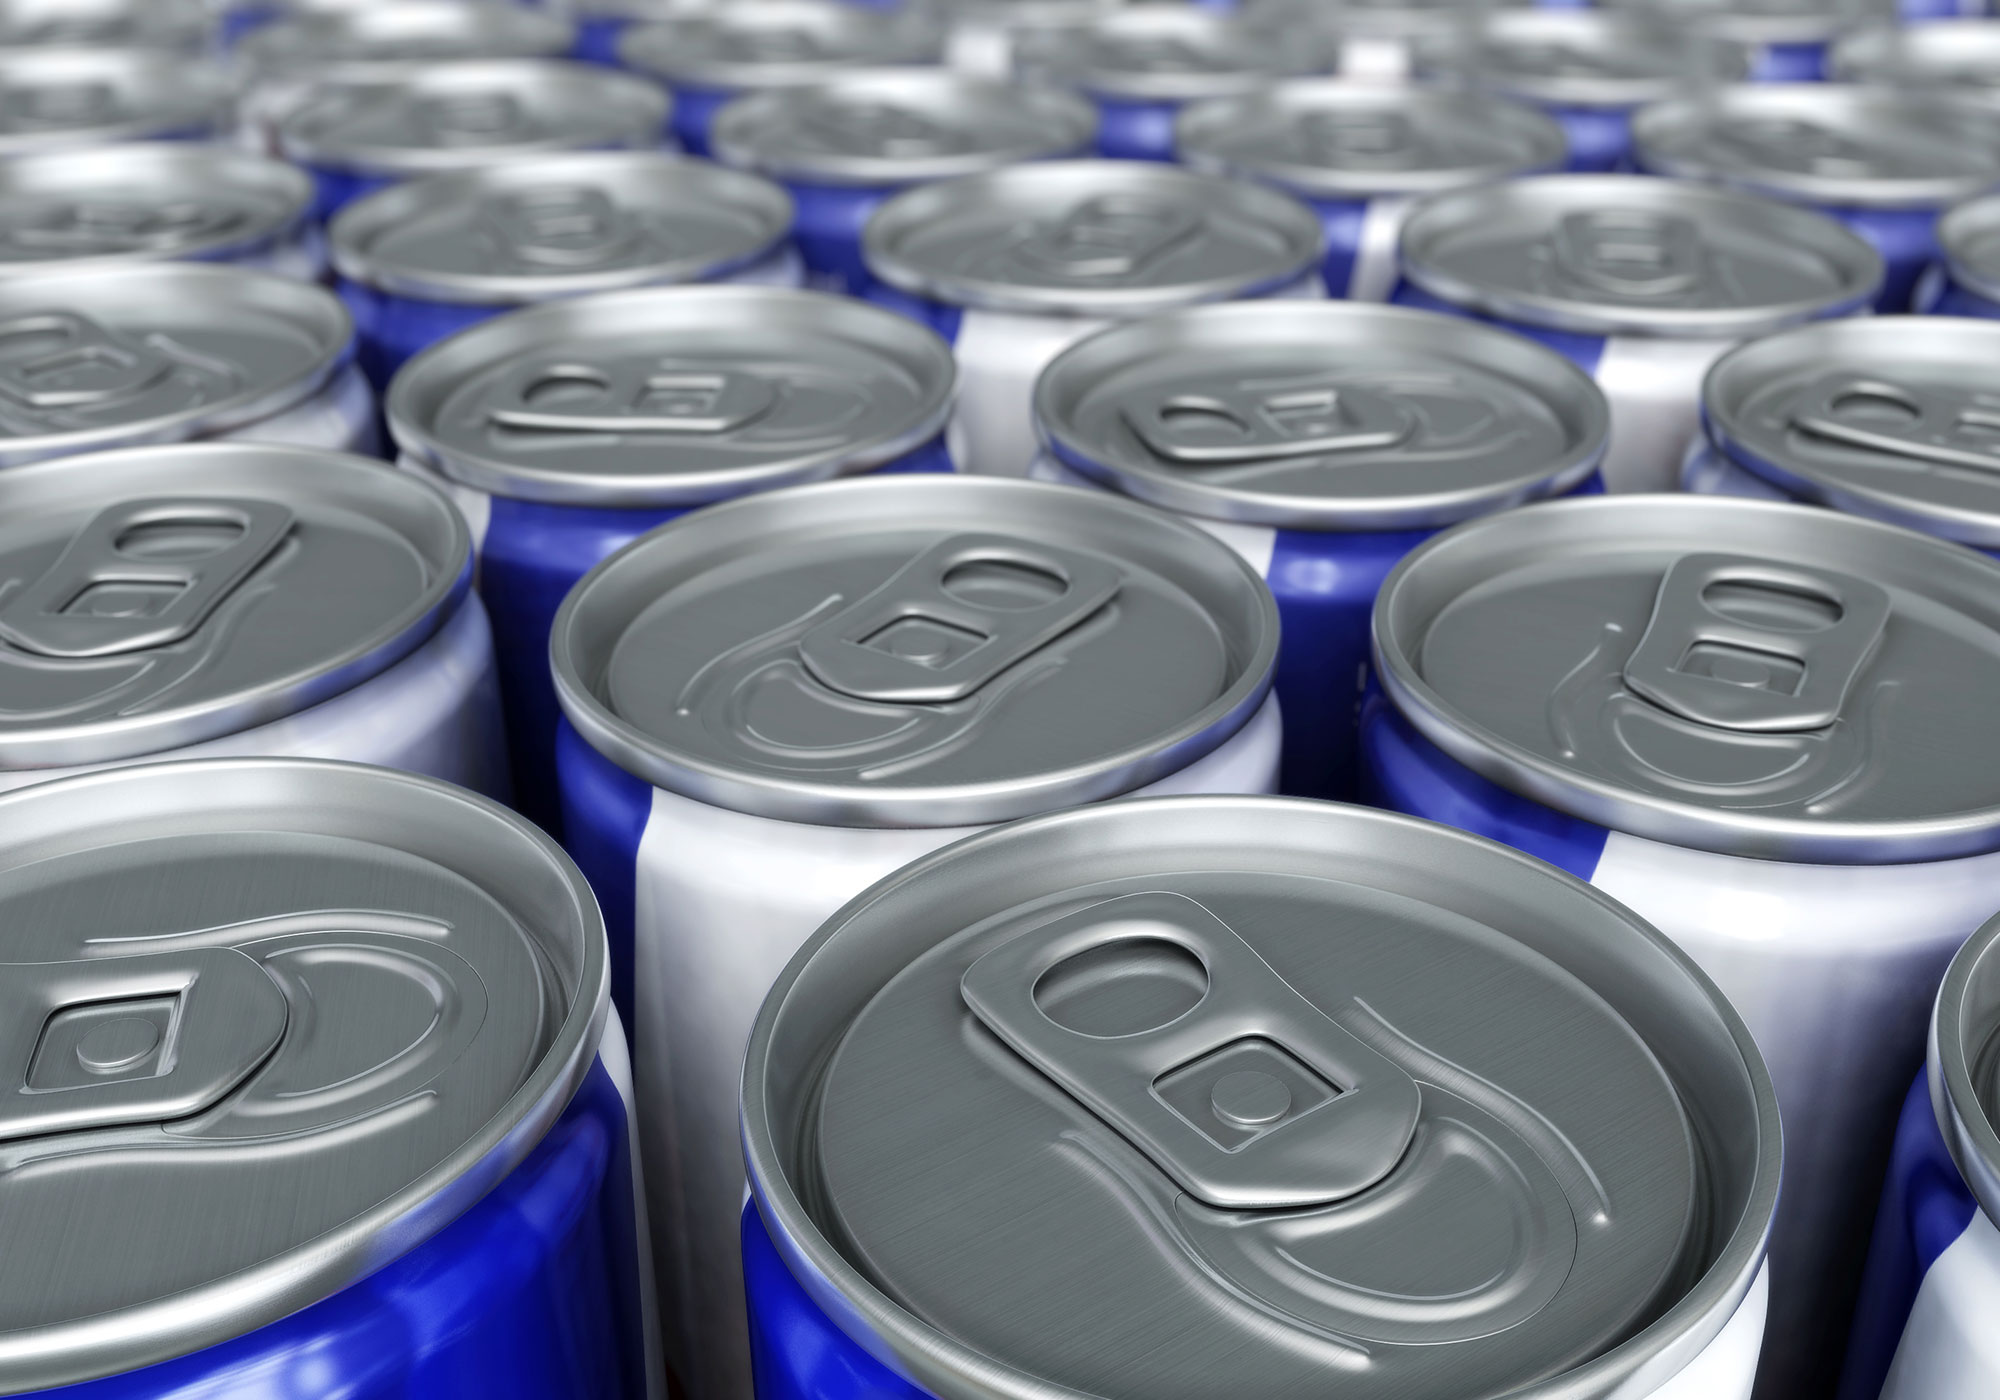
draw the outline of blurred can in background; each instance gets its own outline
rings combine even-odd
[[[1001,81],[1015,76],[1017,57],[1029,44],[1043,44],[1051,33],[1080,31],[1099,16],[1118,7],[1122,0],[936,0],[939,18],[945,29],[943,61],[957,70]]]
[[[1904,25],[1874,24],[1844,37],[1831,51],[1829,76],[1837,81],[1893,85],[1931,92],[1960,85],[1976,92],[2000,86],[2000,21],[1985,17],[1936,20]],[[1983,16],[1986,12],[1983,6],[1971,12]]]
[[[1608,9],[1648,16],[1677,31],[1741,47],[1747,58],[1749,79],[1754,82],[1798,83],[1823,81],[1827,76],[1831,48],[1842,36],[1869,21],[1890,14],[1894,0],[1606,0]],[[1921,6],[1933,0],[1911,0]]]
[[[1420,51],[1437,44],[1459,41],[1494,7],[1485,0],[1350,0],[1333,6],[1313,0],[1241,0],[1240,11],[1248,21],[1292,42],[1313,45],[1322,56],[1323,66],[1341,77],[1360,82],[1397,85],[1417,74]],[[1499,0],[1502,8],[1513,8],[1521,0]]]
[[[1987,196],[1966,202],[1942,215],[1936,226],[1939,260],[1920,277],[1913,293],[1913,310],[1938,315],[2000,319],[2000,196]]]
[[[218,27],[214,7],[205,0],[0,0],[0,49],[40,46],[115,49],[157,49],[196,54],[209,50],[215,42]]]
[[[169,50],[25,47],[0,50],[0,90],[8,95],[0,107],[0,156],[146,140],[206,141],[224,136],[231,127],[235,88],[227,74],[215,63]]]

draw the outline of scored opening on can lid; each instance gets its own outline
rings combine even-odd
[[[215,738],[293,714],[367,680],[414,650],[450,618],[470,586],[470,537],[464,521],[441,492],[413,476],[345,453],[249,444],[197,444],[68,457],[0,472],[0,603],[0,768],[17,770],[131,759]]]
[[[513,4],[467,3],[463,0],[397,0],[390,4],[360,4],[310,12],[259,26],[243,37],[236,50],[237,59],[257,76],[319,76],[354,65],[379,63],[420,64],[454,60],[558,58],[568,53],[575,43],[575,26],[554,12]]]
[[[0,48],[39,46],[197,50],[209,43],[215,28],[213,8],[203,0],[5,0],[0,3]]]
[[[857,70],[805,86],[754,93],[732,101],[717,114],[708,137],[717,159],[779,178],[838,184],[885,185],[962,176],[1025,160],[1073,155],[1089,147],[1098,125],[1094,107],[1072,94],[1020,87],[939,68]]]
[[[1276,80],[1325,70],[1330,58],[1316,34],[1274,30],[1233,16],[1193,7],[1142,4],[1106,9],[1078,31],[1056,30],[1028,38],[1015,52],[1015,63],[1032,77],[1082,89],[1094,95],[1117,100],[1177,102],[1242,95],[1260,91]]]
[[[1541,326],[1597,334],[1742,338],[1812,319],[1852,313],[1872,303],[1883,278],[1883,260],[1873,246],[1829,216],[1748,193],[1641,175],[1540,175],[1433,196],[1411,212],[1399,236],[1402,274],[1423,291],[1458,307]]]
[[[0,51],[0,156],[31,151],[144,139],[206,137],[226,129],[235,93],[229,78],[217,65],[168,50],[27,47]]]
[[[2000,301],[2000,195],[1989,195],[1969,201],[1945,213],[1937,223],[1937,239],[1945,269],[1953,282],[1988,300]]]
[[[836,0],[767,0],[759,4],[730,6],[631,28],[620,37],[617,47],[620,62],[631,69],[660,76],[672,85],[721,90],[784,87],[814,82],[850,67],[936,63],[940,57],[942,36],[931,17],[919,7],[893,15]]]
[[[1638,13],[1585,10],[1517,9],[1489,13],[1468,35],[1447,37],[1419,51],[1420,66],[1429,69],[1462,69],[1470,83],[1511,97],[1544,104],[1593,108],[1628,108],[1663,99],[1693,87],[1741,79],[1749,63],[1742,47]]]
[[[329,227],[332,263],[341,276],[385,291],[432,301],[480,304],[533,302],[571,294],[723,277],[770,254],[785,240],[793,222],[793,202],[785,190],[763,178],[665,152],[574,152],[519,160],[392,186],[344,207]]]
[[[560,301],[482,323],[419,354],[396,376],[385,404],[389,429],[401,449],[455,481],[496,494],[575,505],[622,506],[698,505],[747,491],[829,478],[884,465],[939,435],[950,413],[957,376],[949,345],[916,321],[857,300],[789,289],[721,285],[648,289]]]
[[[1613,11],[1636,12],[1683,29],[1691,28],[1745,44],[1826,44],[1870,16],[1870,8],[1853,0],[1604,0]]]
[[[1285,302],[1202,307],[1117,325],[1076,343],[1050,363],[1036,384],[1035,420],[1051,452],[1071,469],[1149,503],[1199,516],[1285,527],[1338,531],[1431,528],[1575,487],[1595,470],[1605,451],[1610,417],[1602,392],[1572,361],[1552,350],[1498,329],[1419,311],[1343,302]]]
[[[1552,1392],[1601,1400],[1675,1373],[1719,1332],[1753,1285],[1776,1200],[1780,1149],[1776,1097],[1748,1029],[1692,961],[1620,904],[1528,856],[1451,829],[1363,808],[1271,798],[1188,797],[1079,808],[974,836],[909,865],[849,902],[795,956],[766,999],[747,1048],[742,1124],[754,1200],[786,1266],[837,1326],[928,1392],[944,1397],[1277,1398],[1337,1385],[1358,1400]]]
[[[1275,605],[1262,581],[1236,553],[1192,525],[1107,494],[1003,478],[916,475],[795,488],[731,501],[661,527],[599,565],[571,592],[553,626],[550,659],[562,708],[584,739],[610,759],[653,784],[719,806],[785,820],[844,826],[940,827],[1001,820],[1127,792],[1184,767],[1236,734],[1267,696],[1279,633]]]
[[[1989,1219],[2000,1218],[2000,1078],[2000,966],[2000,916],[1984,924],[1958,951],[1946,971],[1934,1009],[1927,1067],[1931,1104],[1943,1139],[1965,1183]]]
[[[2000,84],[2000,21],[1988,18],[1953,18],[1902,24],[1874,24],[1841,38],[1833,47],[1827,60],[1831,78],[1845,82],[1897,83],[1918,87],[1962,85],[1978,89]]]
[[[2000,848],[2000,752],[1990,742],[1990,698],[2000,686],[2000,562],[1919,533],[1815,507],[1715,497],[1655,496],[1544,503],[1465,524],[1413,551],[1389,576],[1376,600],[1373,641],[1378,677],[1400,711],[1448,755],[1513,792],[1618,831],[1686,847],[1801,863],[1871,864],[1943,859]]]
[[[1566,149],[1563,131],[1551,119],[1527,107],[1472,94],[1409,88],[1374,88],[1340,80],[1300,80],[1270,86],[1257,96],[1219,99],[1185,107],[1175,122],[1177,157],[1190,168],[1209,174],[1247,176],[1277,183],[1308,198],[1366,199],[1380,196],[1425,194],[1462,185],[1562,167]]]
[[[6,1039],[16,1091],[0,1124],[9,1156],[0,1241],[11,1261],[0,1287],[0,1387],[12,1393],[118,1374],[232,1339],[326,1297],[434,1235],[511,1171],[548,1131],[590,1069],[608,1012],[605,934],[596,904],[576,867],[548,837],[494,803],[442,782],[376,768],[295,760],[244,758],[117,769],[0,795],[0,910],[7,911]]]
[[[1094,160],[1027,164],[907,190],[882,204],[863,230],[863,254],[870,273],[893,286],[948,303],[1045,314],[1133,316],[1194,303],[1275,292],[1309,274],[1320,259],[1323,236],[1316,214],[1284,192],[1153,162]]]

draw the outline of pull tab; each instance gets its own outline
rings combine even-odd
[[[1809,435],[1914,461],[1992,470],[2000,469],[2000,403],[1984,395],[1927,386],[1916,387],[1840,372],[1824,375],[1803,389],[1790,412],[1793,426]]]
[[[0,107],[11,125],[33,128],[64,128],[102,123],[112,118],[119,109],[112,86],[102,82],[86,81],[17,87],[0,94]]]
[[[811,118],[821,137],[834,149],[845,152],[906,159],[959,153],[970,146],[965,132],[938,124],[920,111],[885,103],[851,103],[825,102]]]
[[[1336,168],[1356,166],[1373,168],[1407,159],[1415,143],[1415,130],[1407,117],[1400,113],[1372,111],[1323,111],[1310,114],[1301,125],[1301,141],[1317,163]]]
[[[1327,384],[1266,393],[1241,385],[1205,393],[1185,393],[1168,390],[1147,392],[1120,406],[1126,425],[1154,452],[1167,460],[1193,465],[1229,463],[1388,447],[1408,437],[1416,424],[1413,412],[1385,394],[1364,387]]]
[[[1683,292],[1699,284],[1704,271],[1700,230],[1687,218],[1634,209],[1569,213],[1559,221],[1554,240],[1554,255],[1562,270],[1587,285],[1624,297],[1659,297]]]
[[[628,251],[638,235],[632,219],[602,189],[557,186],[491,197],[481,207],[481,220],[514,259],[523,264],[567,270],[604,266]]]
[[[234,948],[206,948],[113,959],[0,966],[0,1065],[10,1068],[14,1088],[0,1097],[0,1141],[61,1132],[185,1118],[213,1105],[238,1086],[269,1056],[284,1034],[289,1019],[285,996],[254,958]]]
[[[1407,1073],[1346,1031],[1294,990],[1236,933],[1203,906],[1177,893],[1151,892],[1113,898],[1017,937],[980,957],[963,974],[960,993],[980,1022],[1137,1146],[1189,1194],[1226,1210],[1319,1206],[1351,1196],[1385,1177],[1401,1158],[1419,1121],[1420,1091]]]
[[[1788,119],[1773,118],[1733,124],[1720,133],[1722,141],[1746,154],[1753,162],[1766,168],[1835,177],[1868,177],[1877,171],[1876,155],[1863,143],[1817,124]]]
[[[1036,229],[1017,244],[1017,253],[1024,261],[1062,277],[1072,279],[1109,279],[1132,275],[1195,235],[1202,225],[1202,215],[1179,204],[1114,193],[1093,198],[1076,206],[1057,224]]]
[[[942,703],[966,698],[1004,670],[1092,616],[1118,593],[1123,577],[1112,564],[1074,551],[1002,535],[964,534],[949,537],[915,557],[878,589],[806,632],[798,642],[802,662],[818,681],[836,691],[864,700],[912,704]]]
[[[116,334],[88,317],[73,312],[57,311],[20,316],[0,323],[0,393],[34,409],[90,407],[135,397],[165,378],[173,369],[170,361],[142,343]]]
[[[743,371],[676,367],[671,364],[624,362],[607,367],[562,362],[526,365],[502,377],[489,394],[488,420],[497,427],[528,430],[600,433],[660,432],[688,435],[718,435],[738,430],[765,414],[777,400],[777,386],[768,379]]]
[[[100,510],[72,539],[59,558],[42,576],[0,604],[0,638],[22,649],[45,656],[73,659],[106,656],[166,645],[191,635],[226,597],[270,555],[293,526],[290,509],[267,501],[199,497],[141,499]]]
[[[524,109],[518,99],[509,93],[493,91],[462,93],[421,98],[417,104],[416,123],[430,132],[439,145],[492,144],[521,134],[526,126]]]
[[[1891,611],[1887,592],[1871,582],[1824,570],[1737,555],[1715,553],[1686,555],[1671,566],[1661,584],[1647,629],[1622,670],[1630,691],[1684,719],[1722,729],[1756,733],[1796,732],[1826,728],[1839,718],[1849,689],[1874,650]]]
[[[98,201],[82,201],[44,211],[39,217],[6,230],[4,235],[15,245],[26,249],[72,252],[125,251],[153,248],[171,249],[194,241],[223,236],[246,221],[242,212],[190,201],[159,205]]]

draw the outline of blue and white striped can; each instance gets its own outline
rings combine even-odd
[[[0,49],[0,89],[10,94],[0,113],[0,156],[149,140],[210,141],[230,130],[235,88],[230,76],[216,63],[169,49],[27,47]]]
[[[1947,212],[1937,223],[1938,260],[1919,279],[1913,298],[1913,310],[1926,314],[2000,320],[2000,195],[1977,198]]]

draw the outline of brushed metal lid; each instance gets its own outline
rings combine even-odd
[[[1673,25],[1643,13],[1590,10],[1516,9],[1491,12],[1467,33],[1420,49],[1420,67],[1459,75],[1465,82],[1487,91],[1541,104],[1595,108],[1631,108],[1676,96],[1684,91],[1742,79],[1749,62],[1743,46]]]
[[[1831,77],[1844,82],[1890,83],[1924,91],[1959,85],[1978,90],[2000,86],[2000,19],[1964,18],[1901,24],[1875,24],[1848,34],[1832,47],[1828,61]]]
[[[235,94],[232,82],[217,65],[168,50],[26,47],[0,50],[0,155],[158,138],[205,138],[226,130]]]
[[[202,49],[212,40],[216,25],[212,7],[203,0],[0,0],[0,49],[39,46],[94,48],[166,49],[186,52]]]
[[[1057,29],[1029,38],[1014,52],[1018,69],[1032,78],[1078,88],[1093,95],[1121,100],[1181,102],[1254,93],[1281,79],[1325,70],[1332,58],[1312,34],[1276,31],[1237,17],[1190,6],[1135,4],[1107,9],[1078,30]]]
[[[929,14],[920,7],[890,15],[839,0],[762,0],[755,4],[727,6],[629,29],[617,41],[620,63],[675,85],[724,90],[779,88],[815,82],[849,68],[938,62],[943,36]]]
[[[1831,42],[1848,29],[1881,15],[1885,10],[1871,0],[1605,0],[1607,8],[1644,15],[1678,28],[1688,29],[1747,44],[1806,44]]]
[[[555,12],[494,0],[394,0],[309,11],[256,27],[239,42],[234,56],[258,78],[351,76],[348,70],[367,65],[392,64],[412,65],[461,60],[558,58],[568,53],[575,43],[575,26]]]

